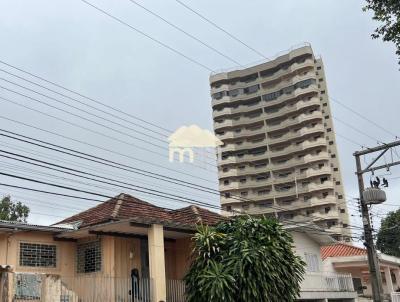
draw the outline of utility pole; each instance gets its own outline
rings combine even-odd
[[[367,249],[368,261],[372,287],[373,299],[374,302],[382,302],[384,298],[383,294],[382,281],[378,256],[374,243],[369,212],[367,201],[364,199],[363,194],[365,189],[363,175],[368,172],[372,172],[382,169],[389,169],[391,166],[400,165],[400,161],[394,162],[392,157],[391,163],[374,167],[374,164],[389,150],[400,145],[400,140],[392,143],[386,144],[365,150],[356,152],[353,155],[355,156],[357,173],[356,173],[358,181],[360,200],[361,209],[363,225],[364,229],[365,245]],[[377,152],[382,151],[366,168],[362,169],[361,156]]]

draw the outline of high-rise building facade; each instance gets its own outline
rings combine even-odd
[[[211,75],[210,79],[214,127],[215,134],[224,144],[221,149],[222,153],[218,162],[219,186],[221,193],[221,206],[228,211],[239,211],[251,214],[267,214],[274,215],[284,221],[300,221],[311,220],[340,239],[345,239],[350,233],[348,228],[349,220],[344,192],[323,64],[321,58],[315,58],[311,46],[307,45],[293,50],[271,61],[243,69]]]

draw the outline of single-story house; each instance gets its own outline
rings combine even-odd
[[[325,246],[321,248],[321,254],[323,261],[323,270],[328,272],[341,273],[350,273],[352,276],[355,289],[361,297],[372,297],[372,290],[368,265],[367,250],[353,245],[341,243],[334,244],[336,245]],[[378,253],[379,263],[382,277],[383,289],[385,295],[389,297],[391,293],[400,289],[400,259],[396,257],[390,256],[382,253]]]
[[[126,194],[121,194],[94,207],[68,218],[53,226],[40,226],[22,223],[0,221],[0,265],[1,277],[0,297],[5,301],[61,301],[65,302],[110,301],[127,302],[140,301],[157,302],[161,301],[176,302],[185,301],[185,288],[183,279],[190,265],[191,253],[191,237],[199,223],[213,225],[226,218],[214,212],[195,206],[191,206],[174,210],[169,210],[159,207]],[[353,301],[356,296],[350,274],[325,273],[321,271],[322,267],[320,247],[336,242],[323,231],[315,229],[310,230],[310,224],[286,226],[293,236],[295,244],[294,249],[307,262],[307,272],[304,278],[300,299],[306,301]]]

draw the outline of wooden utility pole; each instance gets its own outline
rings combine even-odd
[[[400,140],[395,142],[356,152],[353,155],[355,156],[357,173],[356,173],[358,181],[360,200],[362,218],[364,230],[365,245],[367,249],[368,261],[372,287],[373,299],[374,302],[382,302],[384,298],[383,294],[382,281],[377,252],[374,243],[369,213],[368,205],[363,197],[364,189],[364,181],[363,177],[364,173],[376,171],[382,169],[389,169],[391,166],[400,165],[400,161],[388,163],[387,164],[374,167],[374,164],[389,150],[400,145]],[[377,152],[382,151],[367,167],[363,169],[361,163],[361,156]]]

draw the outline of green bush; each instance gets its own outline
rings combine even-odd
[[[301,281],[303,277],[305,264],[300,257],[295,255],[292,248],[293,240],[291,236],[276,220],[268,218],[258,218],[246,216],[240,216],[221,223],[214,227],[204,226],[199,226],[198,230],[194,237],[193,260],[189,271],[185,278],[187,288],[188,302],[205,302],[226,301],[245,302],[262,301],[274,302],[295,301],[299,294]]]

